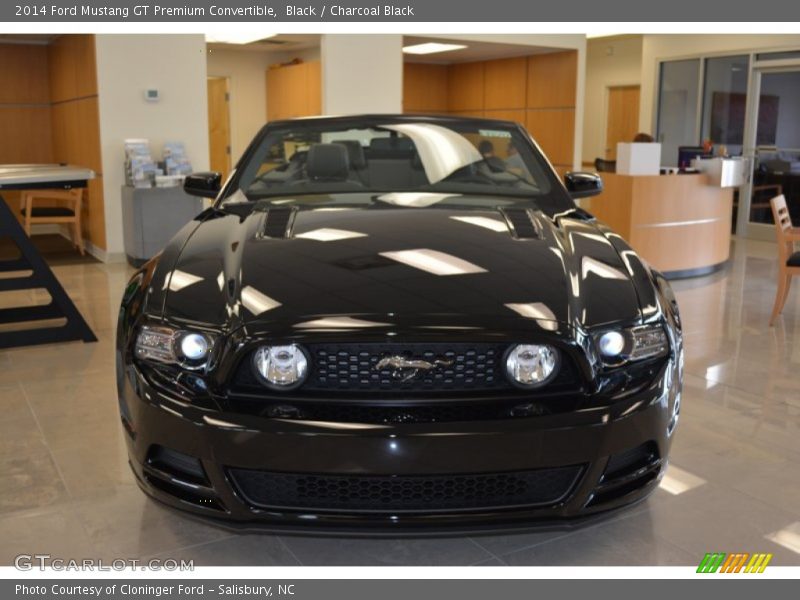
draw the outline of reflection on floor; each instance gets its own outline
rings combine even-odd
[[[123,265],[85,264],[55,267],[56,273],[101,340],[96,344],[76,343],[0,351],[0,564],[10,564],[16,554],[46,553],[61,558],[122,558],[161,557],[194,559],[196,565],[332,565],[336,564],[499,565],[697,565],[706,551],[774,553],[773,565],[800,565],[800,289],[793,290],[775,329],[766,326],[774,298],[776,271],[774,244],[738,241],[730,269],[711,277],[675,283],[685,322],[688,372],[681,419],[671,457],[672,466],[661,488],[642,504],[577,530],[439,539],[359,539],[237,534],[192,519],[149,500],[136,487],[127,466],[114,395],[113,354],[114,312],[130,269]]]

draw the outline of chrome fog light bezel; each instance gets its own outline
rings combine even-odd
[[[510,346],[503,356],[503,367],[507,380],[516,387],[529,390],[540,388],[548,384],[556,377],[560,370],[561,366],[561,354],[558,348],[550,344],[534,343],[522,343]],[[532,347],[545,350],[551,353],[553,360],[553,365],[549,373],[542,380],[535,382],[524,382],[519,380],[514,374],[510,362],[515,352],[524,347]]]
[[[277,344],[273,345],[262,345],[256,348],[252,355],[252,361],[253,369],[258,380],[265,386],[276,391],[288,391],[296,389],[304,384],[308,377],[311,365],[311,360],[309,355],[301,345],[297,344]],[[297,379],[287,383],[283,383],[271,380],[262,370],[260,363],[260,357],[280,349],[288,349],[292,348],[296,356],[301,357]]]

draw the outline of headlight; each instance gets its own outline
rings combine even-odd
[[[665,355],[669,352],[669,342],[665,331],[661,324],[647,325],[625,329],[605,331],[594,336],[596,345],[604,363],[613,366],[621,364],[627,361],[635,361]]]
[[[554,347],[547,345],[524,344],[515,346],[509,351],[506,360],[507,375],[512,382],[520,386],[531,388],[541,386],[551,379],[556,372],[559,361],[559,353]]]
[[[207,356],[209,349],[209,342],[203,335],[195,333],[188,333],[180,337],[180,351],[183,356],[192,361],[201,360]]]
[[[214,340],[204,333],[177,330],[172,328],[159,326],[143,326],[137,337],[135,348],[135,353],[138,358],[172,364],[178,364],[189,369],[197,369],[204,366],[208,358]]]
[[[265,385],[274,389],[283,390],[291,389],[301,385],[307,376],[308,368],[308,359],[304,352],[299,346],[293,344],[282,346],[261,346],[255,353],[253,358],[256,371]]]

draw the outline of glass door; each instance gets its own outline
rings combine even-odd
[[[740,213],[737,219],[737,233],[755,239],[774,240],[774,225],[769,202],[772,197],[781,194],[785,196],[793,221],[800,226],[800,65],[769,68],[756,66],[752,82],[745,139],[745,155],[750,158],[753,169],[750,181],[741,189],[740,196],[748,202],[740,202]]]

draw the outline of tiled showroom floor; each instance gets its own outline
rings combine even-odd
[[[772,552],[774,565],[800,565],[800,281],[796,281],[782,318],[773,329],[766,326],[775,294],[776,265],[774,244],[736,241],[733,264],[722,274],[675,283],[686,327],[687,373],[682,413],[671,457],[671,467],[660,489],[642,504],[577,530],[433,539],[360,539],[238,534],[187,517],[151,501],[137,488],[128,469],[115,397],[113,343],[115,311],[130,269],[123,265],[86,264],[54,268],[56,273],[101,340],[93,344],[74,343],[0,351],[0,564],[10,564],[16,554],[46,553],[60,558],[138,558],[156,556],[191,559],[198,565],[338,565],[342,564],[425,565],[696,565],[705,552]]]

